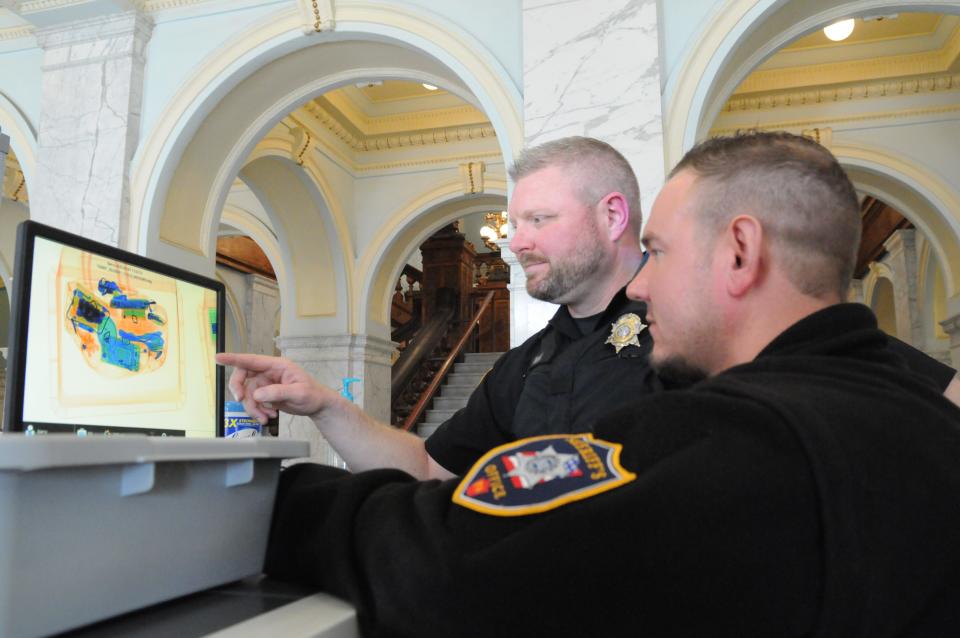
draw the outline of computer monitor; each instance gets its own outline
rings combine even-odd
[[[208,437],[223,436],[223,369],[215,365],[214,354],[223,350],[224,286],[218,281],[28,220],[19,226],[12,286],[8,373],[4,415],[5,431],[101,433],[141,433],[172,436]]]

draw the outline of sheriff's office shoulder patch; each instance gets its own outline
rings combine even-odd
[[[549,435],[523,439],[494,448],[479,459],[465,476],[454,493],[453,501],[461,506],[483,513],[499,516],[518,516],[539,513],[610,490],[633,480],[635,475],[625,470],[619,460],[622,445],[593,438],[591,434]]]

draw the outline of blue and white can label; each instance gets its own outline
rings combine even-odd
[[[224,436],[227,438],[241,438],[252,437],[261,435],[261,425],[259,421],[246,413],[242,403],[237,401],[227,401],[224,405]]]

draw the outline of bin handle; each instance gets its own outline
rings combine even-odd
[[[226,463],[225,479],[226,487],[233,487],[249,483],[253,480],[254,472],[254,460],[249,458],[248,459],[234,460]]]
[[[155,481],[155,463],[141,463],[124,465],[121,476],[121,496],[131,496],[148,492],[153,488]]]

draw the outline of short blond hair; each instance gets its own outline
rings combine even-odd
[[[568,169],[577,182],[576,190],[582,203],[591,206],[610,193],[619,192],[624,196],[629,208],[630,226],[639,233],[642,217],[638,182],[630,164],[622,154],[609,144],[594,138],[578,136],[572,136],[551,141],[522,151],[509,171],[510,178],[516,182],[529,175],[549,167],[558,166]]]

